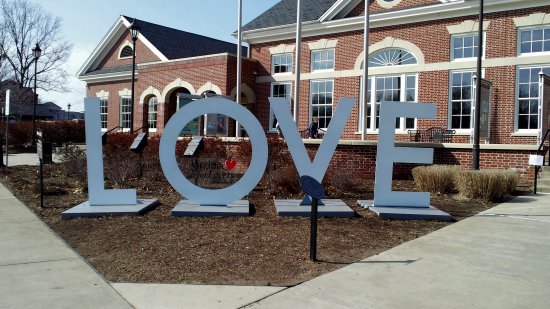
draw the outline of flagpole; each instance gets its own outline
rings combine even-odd
[[[237,58],[237,75],[236,96],[236,100],[237,104],[241,104],[241,96],[242,64],[242,59],[241,61],[242,55],[242,0],[238,0],[238,35]],[[238,121],[236,121],[236,137],[241,137],[240,126]]]
[[[364,19],[365,26],[364,27],[364,47],[363,70],[363,95],[362,99],[360,103],[361,123],[360,125],[361,129],[361,140],[366,140],[366,119],[365,119],[367,115],[366,111],[368,96],[368,59],[369,51],[368,53],[369,39],[368,40],[369,32],[369,0],[365,0]]]
[[[474,113],[474,139],[472,149],[472,170],[479,170],[480,151],[480,147],[479,143],[480,139],[479,133],[480,127],[480,105],[481,95],[482,63],[483,41],[483,30],[484,0],[480,0],[479,18],[478,39],[477,69],[476,88],[475,108]]]
[[[297,0],[297,14],[296,37],[296,50],[295,73],[294,99],[294,109],[293,107],[294,121],[299,129],[299,107],[300,73],[301,43],[302,39],[301,37],[302,15],[302,9],[301,0]]]

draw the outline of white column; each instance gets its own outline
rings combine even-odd
[[[236,100],[237,104],[241,104],[241,94],[242,72],[242,15],[242,0],[238,0],[238,35],[237,58],[237,75],[236,96]],[[236,121],[236,137],[241,137],[240,126],[238,121]]]

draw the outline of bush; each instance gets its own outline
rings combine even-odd
[[[38,130],[42,130],[43,136],[44,141],[53,143],[60,146],[61,145],[69,143],[85,143],[85,126],[83,122],[67,121],[53,121],[51,122],[38,122],[37,125]]]
[[[413,178],[418,189],[422,191],[427,191],[436,194],[449,193],[453,192],[455,185],[454,179],[455,175],[461,171],[462,167],[455,165],[432,165],[430,166],[421,166],[415,167],[412,171]]]
[[[511,193],[514,191],[518,181],[518,177],[515,171],[511,170],[479,170],[475,171],[469,170],[463,170],[456,175],[456,183],[460,194],[468,198],[481,199],[488,201],[497,201],[502,199],[507,193]]]
[[[73,176],[77,178],[81,183],[87,183],[87,161],[86,152],[85,148],[76,146],[68,146],[60,149],[58,153],[61,160],[61,169],[65,176]]]

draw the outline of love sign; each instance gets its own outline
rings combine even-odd
[[[244,107],[237,103],[223,98],[205,98],[187,104],[175,113],[165,127],[160,144],[160,163],[165,176],[174,189],[184,197],[193,202],[202,205],[226,205],[240,199],[253,190],[262,177],[266,167],[268,158],[268,145],[264,130],[254,115]],[[218,189],[207,189],[196,186],[183,175],[176,160],[176,142],[182,129],[197,116],[216,113],[231,117],[240,123],[246,130],[251,141],[252,153],[249,168],[237,182],[226,188]],[[377,179],[375,193],[380,195],[379,200],[381,204],[399,206],[402,199],[419,202],[424,208],[428,195],[421,193],[396,193],[391,191],[391,173],[394,162],[413,162],[432,163],[433,152],[394,146],[394,129],[395,117],[435,117],[435,104],[383,102],[383,109],[387,115],[381,113],[379,143],[376,171]],[[321,183],[323,179],[354,106],[354,99],[341,99],[334,113],[324,138],[313,161],[309,159],[305,146],[290,112],[288,101],[283,98],[269,98],[272,110],[277,118],[294,162],[300,176],[309,175]],[[85,103],[87,160],[88,166],[89,206],[106,205],[130,205],[136,203],[136,190],[104,190],[103,164],[100,131],[99,98],[86,98]],[[225,160],[225,167],[231,171],[238,163],[234,160]]]

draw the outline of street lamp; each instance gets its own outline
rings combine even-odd
[[[68,107],[67,120],[70,120],[70,112],[71,104],[69,103],[67,107]]]
[[[35,120],[36,115],[37,95],[36,91],[37,87],[37,63],[42,51],[38,43],[36,43],[36,45],[32,50],[33,55],[35,64],[34,69],[34,92],[33,107],[32,124],[32,128],[33,144],[36,144],[36,118]]]
[[[136,63],[135,65],[136,57],[136,42],[139,34],[140,28],[141,27],[137,26],[134,19],[130,27],[130,31],[133,43],[133,47],[132,52],[133,50],[132,63],[132,70],[131,91],[131,95],[130,118],[130,133],[132,133],[134,128],[134,100],[135,78],[135,69]]]

